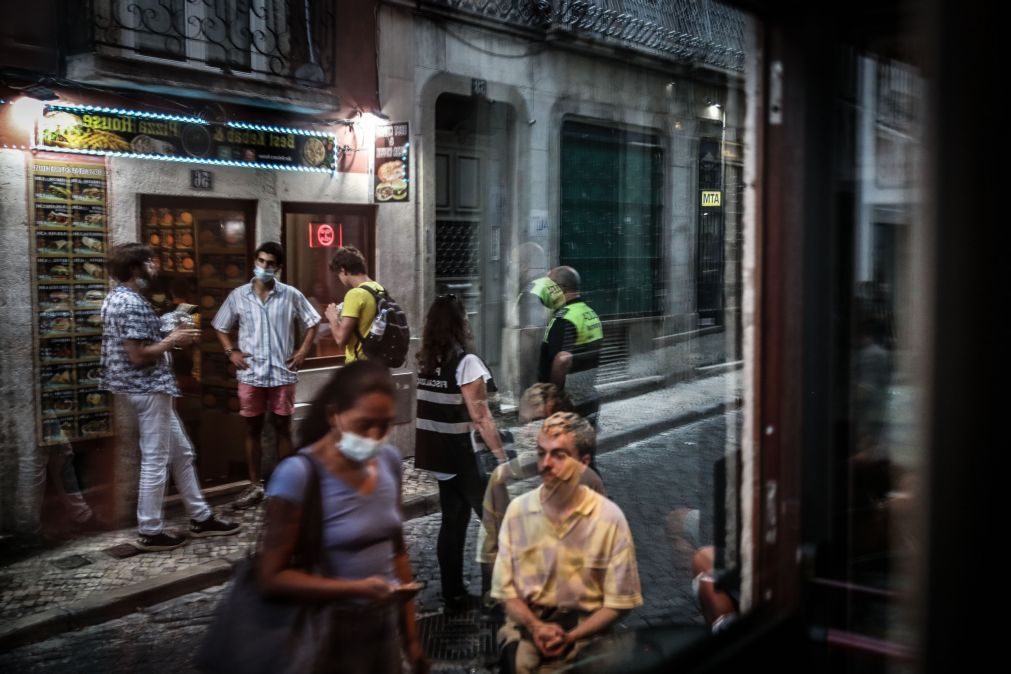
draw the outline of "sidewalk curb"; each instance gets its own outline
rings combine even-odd
[[[0,629],[0,653],[31,643],[35,643],[66,632],[101,623],[133,613],[138,609],[225,582],[231,575],[233,566],[239,558],[225,557],[134,584],[71,603],[61,608],[51,609],[13,621]]]
[[[742,405],[742,400],[738,398],[701,409],[692,410],[673,417],[659,419],[638,426],[613,433],[604,434],[599,437],[597,445],[597,455],[609,452],[660,433],[739,409]]]
[[[60,634],[122,617],[142,608],[226,582],[231,575],[234,564],[241,559],[242,555],[225,557],[71,603],[63,608],[51,609],[13,621],[0,629],[0,654],[27,644],[44,640]],[[698,410],[692,410],[673,417],[658,419],[629,429],[602,435],[599,439],[597,453],[602,454],[671,429],[686,425],[740,408],[742,400],[736,399]],[[439,500],[437,491],[404,501],[404,521],[439,512]]]

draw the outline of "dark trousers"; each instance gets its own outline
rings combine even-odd
[[[464,551],[466,534],[472,512],[480,519],[482,512],[482,501],[488,480],[478,472],[476,461],[472,460],[463,462],[458,473],[451,480],[438,480],[440,504],[442,516],[437,545],[437,557],[440,569],[442,593],[445,598],[457,597],[467,592],[463,581]]]

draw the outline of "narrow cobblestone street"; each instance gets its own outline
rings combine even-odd
[[[697,622],[701,619],[689,593],[689,577],[677,575],[670,542],[665,532],[665,520],[672,507],[701,508],[701,532],[704,540],[711,536],[712,463],[724,450],[728,425],[739,423],[740,413],[731,413],[675,429],[600,456],[598,463],[610,497],[620,505],[629,520],[636,546],[645,604],[626,618],[621,628],[633,628],[664,622]],[[125,617],[20,648],[0,657],[0,670],[14,672],[191,672],[190,659],[226,586],[219,585],[152,606]],[[417,577],[427,585],[418,598],[419,615],[424,618],[441,612],[435,545],[440,515],[419,517],[405,524],[409,550]],[[473,560],[477,526],[474,521],[468,541],[468,579],[473,593],[480,588],[480,574]],[[483,671],[483,658],[470,661],[436,661],[436,671]]]

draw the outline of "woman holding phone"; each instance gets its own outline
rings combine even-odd
[[[305,448],[280,463],[268,483],[264,536],[258,572],[261,590],[269,595],[326,603],[332,618],[325,644],[321,644],[313,671],[371,674],[401,672],[401,646],[415,673],[429,669],[416,632],[413,598],[417,591],[404,543],[401,507],[401,452],[384,441],[394,418],[394,382],[387,368],[372,361],[356,361],[338,370],[315,399],[301,428],[300,443]],[[302,520],[308,516],[302,507],[310,481],[318,475],[322,513],[322,573],[318,575],[296,568],[292,562]]]

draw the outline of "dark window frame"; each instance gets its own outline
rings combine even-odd
[[[282,242],[287,241],[287,220],[289,215],[334,215],[338,212],[365,217],[368,221],[366,250],[362,251],[366,258],[369,275],[375,279],[375,254],[377,217],[378,209],[376,205],[334,203],[330,202],[282,202],[282,212],[280,238]],[[313,369],[340,366],[344,364],[345,359],[344,355],[307,357],[302,369]]]

